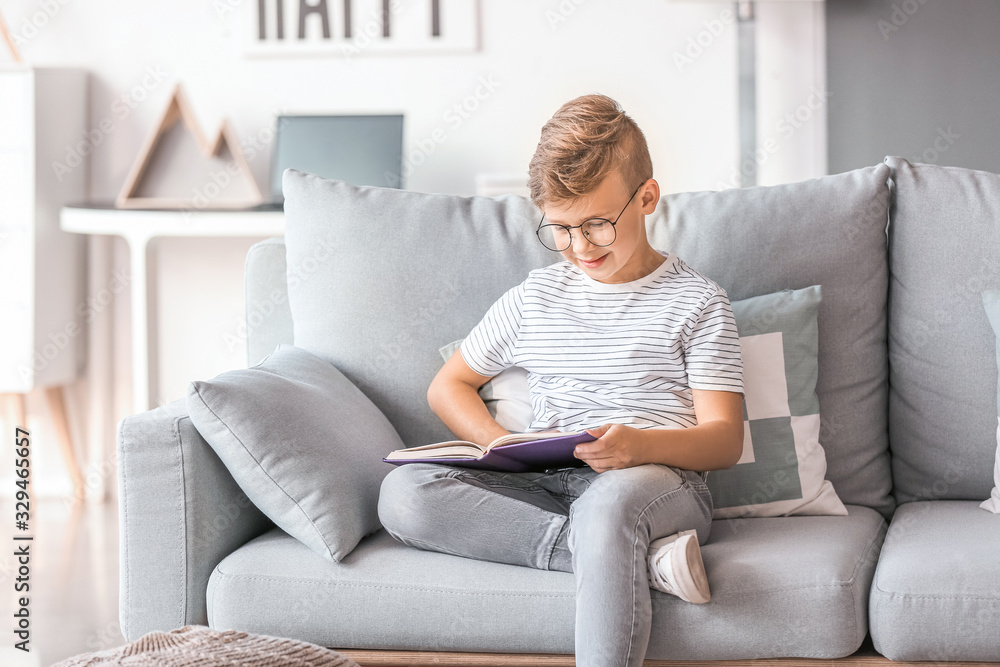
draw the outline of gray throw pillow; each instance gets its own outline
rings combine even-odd
[[[338,562],[348,555],[364,536],[381,528],[377,512],[378,497],[383,478],[392,468],[381,463],[381,457],[404,446],[392,425],[371,401],[330,363],[294,345],[283,344],[253,367],[225,372],[210,381],[194,381],[189,387],[185,402],[194,426],[214,450],[250,500],[279,527],[328,560]]]

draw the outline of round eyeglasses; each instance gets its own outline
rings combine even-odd
[[[592,244],[599,247],[610,246],[616,239],[616,224],[643,184],[639,185],[614,221],[603,218],[590,218],[578,225],[570,226],[552,223],[544,224],[544,213],[535,232],[539,240],[546,248],[558,252],[566,251],[572,244],[572,230],[579,228],[586,239]]]

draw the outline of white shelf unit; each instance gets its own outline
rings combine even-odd
[[[80,234],[120,236],[126,240],[130,251],[131,327],[133,412],[142,412],[152,408],[150,398],[158,382],[155,363],[156,351],[152,344],[150,332],[155,331],[158,318],[155,291],[148,288],[150,280],[148,258],[149,244],[152,239],[162,237],[236,237],[267,238],[284,234],[284,211],[268,211],[249,209],[188,211],[170,210],[116,209],[110,201],[105,205],[68,206],[62,211],[61,224],[63,230]]]
[[[0,65],[0,313],[4,313],[0,331],[0,393],[26,394],[34,388],[69,384],[79,376],[84,360],[84,324],[83,320],[85,249],[83,237],[62,231],[59,226],[60,209],[67,203],[84,201],[87,197],[87,155],[93,147],[87,125],[88,111],[87,72],[83,70]]]
[[[89,101],[87,71],[67,68],[34,68],[22,65],[0,65],[0,314],[0,393],[8,404],[14,403],[16,424],[27,428],[26,396],[35,388],[42,388],[51,413],[52,423],[73,487],[74,497],[81,499],[85,496],[84,480],[74,452],[63,389],[80,376],[85,359],[85,247],[83,238],[60,230],[58,217],[64,204],[87,199],[88,157],[93,145],[87,126]]]

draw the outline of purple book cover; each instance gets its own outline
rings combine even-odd
[[[584,431],[580,433],[518,443],[496,446],[478,459],[460,458],[407,459],[387,460],[383,458],[384,462],[400,465],[410,463],[435,463],[475,469],[509,472],[531,472],[570,467],[582,467],[588,464],[572,455],[577,444],[596,440],[596,437]]]

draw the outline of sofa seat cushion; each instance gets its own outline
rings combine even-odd
[[[575,581],[573,574],[476,560],[404,546],[382,530],[368,536],[341,563],[328,562],[277,528],[256,538],[225,558],[212,574],[207,593],[210,626],[294,638],[337,649],[432,650],[519,653],[574,653]],[[849,655],[860,646],[867,632],[868,591],[886,526],[882,516],[871,508],[849,505],[849,515],[729,519],[714,522],[710,539],[702,550],[712,592],[711,603],[696,606],[652,589],[653,625],[647,659],[723,659],[789,657],[835,658]]]
[[[886,657],[895,660],[1000,661],[1000,633],[997,629],[1000,607],[1000,517],[981,510],[977,501],[921,501],[899,505],[890,525],[871,591],[871,631],[875,648]]]

